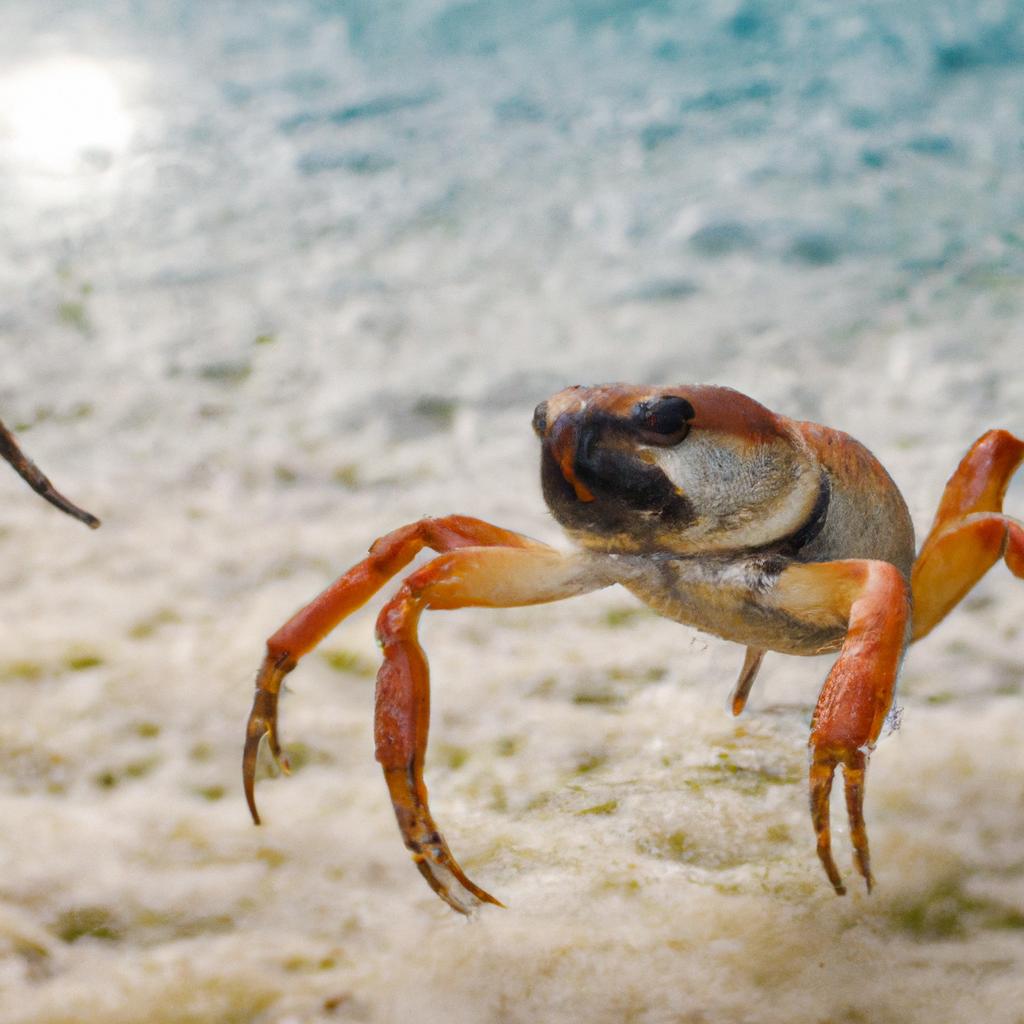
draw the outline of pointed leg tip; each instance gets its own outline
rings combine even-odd
[[[450,890],[446,896],[441,896],[451,906],[468,917],[475,916],[485,904],[503,909],[507,909],[506,905],[498,899],[486,891],[474,886],[472,890],[467,890],[467,894],[456,896]]]
[[[484,905],[491,905],[503,909],[507,909],[506,905],[486,891],[474,887],[475,891],[470,891],[466,894],[456,895],[450,891],[442,897],[449,905],[467,917],[475,917]]]
[[[245,778],[243,785],[247,806],[251,816],[254,825],[261,825],[261,819],[256,804],[253,784],[251,778]]]
[[[434,892],[455,911],[470,917],[485,903],[507,909],[501,901],[471,881],[454,860],[445,846],[441,857],[424,852],[415,853],[413,858],[418,869]]]
[[[482,902],[504,909],[508,908],[503,902],[484,890],[478,888],[478,899]]]

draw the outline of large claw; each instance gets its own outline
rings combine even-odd
[[[247,724],[243,760],[243,785],[248,806],[255,824],[260,824],[260,817],[256,807],[254,789],[256,767],[260,743],[263,737],[267,737],[268,745],[275,762],[286,775],[290,772],[290,764],[280,745],[277,723],[278,703],[281,686],[285,677],[295,666],[296,662],[288,655],[275,658],[268,654],[257,676],[256,691]]]
[[[839,752],[815,749],[810,772],[810,800],[812,820],[817,839],[817,852],[826,873],[837,894],[844,896],[846,889],[832,855],[830,821],[830,795],[837,764],[843,765],[845,795],[856,868],[865,881],[867,892],[871,891],[873,884],[867,835],[863,811],[864,789],[867,755],[861,750]]]

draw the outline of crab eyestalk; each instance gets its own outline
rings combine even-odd
[[[98,528],[101,524],[99,519],[73,503],[57,490],[50,481],[22,450],[11,432],[0,421],[0,454],[18,473],[32,489],[57,508],[93,529]]]

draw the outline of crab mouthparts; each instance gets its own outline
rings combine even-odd
[[[547,439],[551,453],[565,479],[573,489],[578,500],[582,502],[591,502],[595,500],[593,493],[577,478],[574,466],[577,450],[577,430],[571,417],[563,415],[551,427]]]

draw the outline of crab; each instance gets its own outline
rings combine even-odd
[[[327,634],[428,547],[439,555],[409,575],[382,608],[375,627],[384,658],[376,682],[375,747],[405,845],[431,888],[455,910],[467,914],[483,903],[502,904],[465,875],[433,820],[423,775],[429,723],[429,672],[416,632],[422,611],[482,606],[511,607],[558,601],[619,583],[662,616],[744,646],[746,655],[730,700],[733,714],[742,712],[766,651],[805,656],[839,652],[817,700],[809,735],[809,799],[818,857],[836,894],[847,891],[832,853],[829,794],[841,766],[854,865],[870,893],[873,882],[864,812],[867,762],[893,704],[898,673],[908,644],[927,635],[1000,558],[1017,577],[1024,577],[1024,525],[1001,512],[1006,487],[1024,457],[1024,443],[1005,430],[989,430],[973,444],[946,485],[933,525],[916,557],[913,525],[905,501],[885,469],[859,441],[838,430],[781,416],[733,389],[708,385],[652,387],[615,384],[566,388],[537,406],[532,423],[541,445],[541,482],[546,505],[579,549],[568,554],[509,530],[461,514],[422,519],[375,540],[367,555],[268,638],[242,754],[244,791],[255,824],[254,774],[262,738],[282,770],[289,770],[278,734],[278,701],[283,679]]]
[[[62,511],[93,529],[98,528],[101,524],[99,519],[73,503],[57,490],[50,481],[29,458],[25,455],[11,431],[0,421],[0,456],[11,464],[28,485],[50,503]]]

